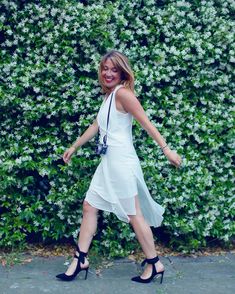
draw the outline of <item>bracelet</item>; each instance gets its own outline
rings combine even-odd
[[[168,147],[167,143],[165,146],[161,148],[163,151],[164,148]]]

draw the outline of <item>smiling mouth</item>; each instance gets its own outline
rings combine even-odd
[[[105,78],[105,80],[107,83],[111,83],[113,80],[114,79],[109,79]]]

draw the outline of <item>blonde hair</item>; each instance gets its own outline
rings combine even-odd
[[[111,90],[105,86],[102,80],[102,78],[101,73],[104,67],[104,63],[109,59],[111,60],[113,64],[121,73],[121,84],[122,84],[127,88],[134,92],[134,75],[132,70],[129,64],[128,58],[123,54],[118,51],[114,50],[112,50],[108,52],[102,57],[99,67],[98,74],[99,81],[101,86],[104,93],[107,93]]]

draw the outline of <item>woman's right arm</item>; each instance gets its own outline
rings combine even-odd
[[[67,149],[63,155],[63,159],[65,163],[68,163],[72,155],[77,149],[79,147],[83,145],[97,134],[98,130],[98,124],[96,118],[95,120],[87,129],[82,135],[82,136],[77,138],[77,140],[73,143],[71,147]]]

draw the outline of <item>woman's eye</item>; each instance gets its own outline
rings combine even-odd
[[[115,68],[111,69],[112,72],[117,73],[118,72],[117,68]],[[109,68],[108,67],[104,67],[103,70],[104,71],[109,71]]]

